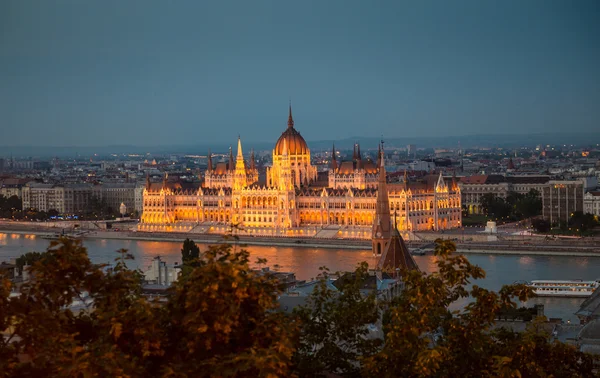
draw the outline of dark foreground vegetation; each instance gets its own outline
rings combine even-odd
[[[552,340],[536,323],[544,319],[535,319],[528,331],[519,334],[491,328],[497,315],[516,308],[516,299],[525,300],[531,293],[527,287],[520,285],[506,286],[496,293],[470,284],[473,280],[485,277],[485,272],[462,256],[453,254],[456,247],[449,241],[437,242],[436,250],[438,273],[405,272],[406,289],[393,302],[383,302],[374,295],[361,294],[361,281],[368,272],[365,263],[358,267],[354,275],[344,281],[341,292],[331,290],[325,280],[329,273],[325,269],[308,305],[289,314],[279,311],[277,298],[282,288],[269,276],[250,270],[248,252],[220,244],[200,253],[190,242],[183,247],[185,273],[162,300],[150,300],[143,296],[141,274],[126,267],[125,261],[131,258],[124,249],[118,253],[115,266],[110,269],[92,264],[80,241],[63,239],[51,244],[46,253],[28,258],[32,280],[21,287],[22,295],[9,298],[12,283],[4,278],[0,287],[0,329],[5,330],[0,345],[0,375],[6,377],[286,377],[297,376],[406,377],[592,377],[593,359],[572,347]],[[69,304],[87,294],[93,301],[93,310],[73,311]],[[474,299],[461,313],[448,311],[449,304],[468,295]],[[379,324],[383,330],[383,338],[369,337],[368,324]]]

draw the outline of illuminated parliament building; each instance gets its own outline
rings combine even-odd
[[[266,169],[266,177],[260,180],[253,152],[248,163],[244,158],[241,139],[238,138],[236,157],[230,148],[228,161],[214,164],[209,152],[207,169],[202,183],[171,182],[166,175],[161,182],[151,182],[148,178],[143,194],[143,213],[139,227],[140,231],[216,233],[231,233],[279,236],[299,236],[371,239],[377,203],[378,182],[381,175],[385,176],[383,147],[379,147],[377,162],[362,158],[359,145],[355,147],[352,161],[339,161],[333,148],[328,172],[319,174],[316,167],[311,164],[311,153],[305,140],[295,128],[290,106],[287,128],[278,139],[272,152],[272,166]],[[454,181],[447,183],[441,175],[417,182],[409,181],[405,173],[403,183],[389,183],[385,186],[389,200],[390,213],[394,215],[396,227],[400,232],[443,230],[461,226],[461,199],[460,190]]]

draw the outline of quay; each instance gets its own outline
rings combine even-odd
[[[415,233],[415,240],[405,240],[409,248],[421,248],[428,254],[432,254],[433,241],[438,238],[453,240],[457,246],[457,252],[467,254],[510,255],[568,256],[577,257],[600,257],[600,241],[595,238],[591,238],[576,240],[548,240],[538,237],[506,238],[502,240],[487,241],[483,238],[476,238],[471,234],[467,240],[459,234],[447,232],[443,233]],[[227,243],[231,244],[265,246],[307,248],[318,248],[360,250],[371,250],[371,240],[336,238],[290,237],[249,236],[241,235],[236,238],[219,234],[206,234],[182,232],[134,232],[127,230],[112,231],[106,230],[80,230],[75,235],[67,234],[85,239],[103,239],[182,242],[188,238],[193,240],[197,243],[206,244]],[[43,236],[56,233],[57,228],[22,222],[18,223],[4,223],[0,224],[0,233],[7,233]]]

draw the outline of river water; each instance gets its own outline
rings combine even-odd
[[[475,282],[478,286],[497,291],[504,285],[521,280],[530,281],[536,279],[571,279],[594,280],[600,278],[600,257],[535,256],[499,255],[468,254],[469,261],[480,266],[486,271],[486,278]],[[326,266],[332,271],[351,271],[359,262],[366,261],[373,266],[374,260],[370,251],[297,247],[247,246],[252,262],[261,257],[267,259],[267,266],[279,265],[279,270],[295,272],[298,279],[307,280],[318,276],[320,266]],[[96,263],[112,263],[117,255],[116,250],[126,248],[136,259],[129,263],[130,267],[144,270],[150,265],[153,258],[159,256],[169,264],[181,261],[181,243],[168,241],[148,241],[101,239],[85,239],[84,244],[92,261]],[[6,233],[0,233],[0,262],[31,251],[43,251],[47,248],[49,241],[36,236]],[[529,306],[537,303],[544,304],[546,316],[560,318],[578,323],[577,317],[573,314],[584,299],[572,298],[535,298],[525,304]],[[435,270],[436,256],[414,256],[422,271],[429,272]],[[201,250],[206,249],[207,245],[200,245]]]

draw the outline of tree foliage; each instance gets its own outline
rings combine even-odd
[[[363,376],[370,377],[546,377],[552,376],[571,377],[592,376],[592,358],[567,345],[550,341],[549,335],[542,330],[537,320],[527,332],[520,334],[503,330],[495,331],[492,327],[498,314],[503,311],[516,308],[516,299],[524,301],[531,295],[530,289],[523,285],[506,285],[497,293],[472,284],[472,280],[484,278],[486,273],[480,268],[469,263],[466,257],[453,254],[455,247],[450,241],[437,241],[436,250],[438,272],[430,274],[412,271],[404,273],[406,288],[390,308],[387,317],[385,344],[380,353],[365,359],[363,366]],[[471,297],[472,301],[461,311],[449,311],[449,305],[458,299]]]
[[[42,258],[43,257],[43,253],[37,252],[29,252],[22,255],[16,259],[16,267],[19,272],[22,273],[23,269],[23,267],[27,265],[31,265]]]
[[[509,192],[504,200],[493,193],[487,193],[482,196],[480,200],[480,204],[484,213],[489,216],[500,218],[505,218],[507,217],[519,220],[533,217],[541,214],[542,210],[542,202],[539,191],[532,189],[526,194],[522,194],[514,192]]]
[[[351,274],[346,274],[337,279],[338,290],[331,289],[327,282],[331,276],[325,268],[306,305],[295,310],[302,324],[300,341],[294,361],[300,376],[318,376],[327,372],[349,376],[360,376],[360,359],[370,356],[377,352],[383,340],[368,338],[368,325],[377,323],[379,319],[379,309],[377,304],[375,292],[365,295],[361,291],[368,276],[368,265],[364,262],[357,267],[355,272]]]
[[[63,239],[52,243],[42,258],[34,263],[31,269],[35,279],[23,285],[22,294],[9,300],[10,282],[4,279],[0,288],[0,326],[8,336],[0,341],[0,370],[4,376],[37,377],[71,376],[76,377],[103,376],[139,377],[162,376],[283,376],[289,371],[294,344],[296,324],[274,310],[277,306],[278,285],[271,278],[252,273],[248,266],[248,253],[244,251],[233,253],[228,246],[213,247],[206,252],[203,265],[195,269],[191,275],[174,286],[164,302],[152,301],[143,296],[139,272],[127,269],[124,262],[132,256],[122,249],[114,268],[99,267],[91,263],[80,240]],[[71,304],[80,301],[81,311],[75,311]]]
[[[569,221],[569,227],[577,229],[582,232],[587,231],[595,227],[598,223],[593,215],[589,213],[585,214],[581,211],[576,211],[571,214]]]
[[[184,242],[181,250],[182,258],[182,263],[187,264],[185,263],[190,263],[200,258],[200,250],[193,240],[187,238]]]
[[[405,290],[391,303],[378,303],[375,295],[363,293],[367,267],[363,264],[353,273],[338,278],[337,290],[332,290],[324,279],[317,284],[307,306],[290,315],[277,311],[280,286],[273,276],[250,270],[248,252],[234,250],[228,245],[212,246],[201,255],[201,262],[169,289],[167,295],[159,300],[151,300],[143,295],[140,272],[126,268],[125,262],[133,256],[120,249],[114,268],[92,265],[81,242],[73,239],[62,239],[52,243],[46,252],[31,267],[33,280],[23,285],[20,296],[9,298],[12,283],[4,278],[0,283],[0,327],[7,337],[0,339],[0,373],[8,377],[209,377],[266,377],[313,376],[330,373],[346,376],[387,377],[593,377],[591,356],[576,351],[574,347],[552,341],[536,318],[526,332],[519,334],[493,328],[496,316],[516,310],[516,300],[525,300],[532,292],[523,285],[504,286],[497,294],[472,283],[486,275],[482,269],[469,263],[466,257],[454,254],[456,246],[448,241],[438,241],[436,246],[437,272],[430,274],[412,271],[403,273]],[[384,323],[385,341],[368,339],[367,324],[380,324],[381,308],[385,309]],[[473,300],[460,311],[449,311],[450,304],[467,296]]]
[[[550,231],[551,230],[551,226],[550,222],[544,219],[534,218],[536,219],[532,219],[531,223],[533,227],[537,232],[542,233],[546,233]]]

